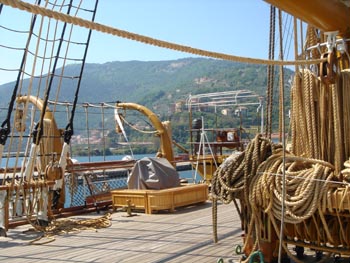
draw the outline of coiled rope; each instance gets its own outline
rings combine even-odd
[[[29,244],[38,245],[46,244],[55,240],[55,236],[63,234],[74,233],[79,232],[83,230],[92,230],[97,231],[97,229],[106,228],[111,226],[111,213],[107,213],[101,217],[93,219],[89,219],[79,220],[69,219],[55,220],[51,222],[49,226],[45,227],[37,225],[33,225],[35,231],[42,232],[44,234],[33,240]],[[49,239],[45,241],[37,243],[44,238]]]
[[[247,235],[249,237],[255,237],[254,245],[253,249],[259,249],[260,231],[266,223],[262,221],[261,214],[266,214],[271,221],[279,237],[279,231],[277,220],[280,221],[282,217],[281,205],[282,201],[282,173],[284,168],[283,163],[283,154],[282,147],[273,143],[258,134],[250,143],[245,151],[239,155],[229,157],[217,170],[213,175],[211,192],[213,199],[213,205],[216,206],[216,201],[219,200],[226,204],[231,202],[235,198],[240,199],[241,203],[241,212],[242,222]],[[327,162],[315,159],[298,157],[286,152],[285,163],[286,183],[285,181],[286,191],[284,221],[287,223],[296,224],[300,223],[310,218],[317,212],[319,212],[320,218],[328,238],[328,240],[332,240],[326,221],[322,213],[325,209],[328,190],[339,180],[334,175],[334,166]],[[217,215],[213,215],[213,225],[214,241],[217,241],[216,231]],[[248,245],[248,237],[245,241],[244,248]],[[212,212],[217,213],[214,207]],[[285,251],[287,249],[284,244]]]
[[[141,42],[146,44],[188,53],[202,56],[244,63],[270,65],[304,65],[317,64],[325,61],[325,59],[305,60],[287,61],[275,60],[271,60],[252,58],[231,55],[210,51],[200,49],[169,42],[134,33],[93,22],[81,18],[75,17],[51,10],[32,4],[17,0],[0,0],[0,2],[6,5],[35,14],[39,14],[48,17],[64,22],[69,23],[93,30],[136,41]]]
[[[217,211],[216,213],[217,200],[219,200],[226,204],[228,204],[236,198],[247,204],[249,199],[249,189],[251,180],[256,174],[258,167],[262,161],[266,159],[281,146],[272,144],[271,144],[269,140],[258,134],[248,145],[244,152],[238,155],[232,155],[225,160],[218,168],[213,175],[212,181],[211,192],[213,203],[213,238],[215,243],[217,240]],[[248,205],[246,214],[251,214],[250,208]],[[244,221],[245,217],[241,213],[241,220]]]
[[[327,191],[330,185],[330,181],[334,179],[333,174],[334,167],[329,163],[318,160],[307,158],[296,157],[289,154],[286,158],[286,185],[287,193],[285,201],[286,209],[285,217],[285,222],[295,224],[299,223],[311,217],[321,204],[322,197],[327,195]],[[281,191],[282,179],[281,175],[283,169],[281,152],[271,155],[265,162],[260,165],[256,176],[252,179],[250,190],[249,201],[253,211],[263,211],[267,214],[270,210],[273,216],[279,221],[281,218],[281,208],[282,196]]]
[[[241,198],[245,197],[247,201],[249,195],[248,188],[251,180],[256,174],[258,167],[262,161],[266,160],[271,154],[281,148],[279,145],[273,144],[267,139],[258,134],[248,145],[245,151],[236,156],[232,155],[226,159],[222,165],[216,170],[213,176],[211,192],[213,198],[217,198],[226,204],[230,203],[235,198]]]

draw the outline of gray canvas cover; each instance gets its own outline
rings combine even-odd
[[[127,181],[129,189],[148,189],[157,190],[169,188],[176,187],[180,185],[180,181],[178,172],[176,170],[167,159],[163,158],[157,158],[145,157],[136,162],[129,176]]]

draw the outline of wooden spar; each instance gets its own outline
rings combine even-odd
[[[76,163],[78,164],[71,163],[67,165],[67,172],[73,173],[90,171],[93,170],[116,169],[120,168],[124,168],[124,169],[133,167],[136,161],[134,160],[118,160],[114,161],[110,161],[96,162]]]
[[[1,230],[6,231],[8,226],[7,225],[7,218],[5,206],[5,202],[7,195],[7,191],[5,190],[0,190],[0,237],[1,235]]]
[[[0,144],[0,168],[1,166],[1,162],[4,148],[4,145],[2,144]]]
[[[145,107],[135,103],[117,103],[115,107],[132,110],[136,110],[148,117],[151,122],[157,131],[160,138],[161,144],[160,142],[161,152],[161,157],[166,158],[171,164],[174,160],[172,144],[172,140],[171,139],[168,131],[163,124],[158,118],[157,115],[152,112],[152,111]]]
[[[294,1],[288,0],[264,0],[267,2],[296,17],[304,21],[325,32],[334,31],[339,31],[339,34],[343,37],[350,37],[350,7],[338,0],[292,0]]]
[[[49,132],[48,138],[44,140],[49,140],[49,142],[46,146],[43,142],[40,146],[34,143],[32,142],[29,156],[28,163],[24,171],[24,175],[27,179],[31,178],[31,174],[34,170],[34,159],[36,158],[38,149],[40,147],[42,153],[56,153],[57,155],[61,155],[61,151],[65,150],[64,154],[66,154],[67,149],[62,149],[61,133],[57,126],[54,115],[50,109],[45,105],[44,101],[37,97],[30,95],[26,96],[21,96],[17,98],[17,103],[26,103],[30,102],[39,110],[44,113],[43,118],[42,128],[47,127]],[[45,154],[40,158],[42,168],[45,169],[51,163]],[[54,187],[54,191],[63,186],[63,182],[62,178],[59,179],[55,181],[58,183]],[[60,203],[63,207],[65,196],[61,195],[60,199]],[[49,174],[47,180],[53,180]],[[42,192],[47,196],[46,190]],[[46,214],[42,217],[46,220]],[[63,175],[65,170],[61,170]],[[50,145],[49,149],[46,147]],[[32,180],[28,180],[29,182]],[[46,211],[43,212],[46,213]]]
[[[52,137],[53,135],[52,141],[53,139],[53,151],[57,153],[57,155],[61,155],[62,148],[61,133],[57,126],[53,113],[47,108],[44,115],[44,119],[46,119],[50,121],[50,126],[51,126],[50,130],[53,132]],[[43,102],[41,99],[31,95],[27,96],[22,96],[17,98],[17,103],[25,103],[29,102],[33,104],[38,110],[43,111]],[[43,167],[47,166],[43,164],[45,166],[41,166]]]

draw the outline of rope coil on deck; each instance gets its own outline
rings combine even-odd
[[[276,145],[258,134],[250,143],[245,151],[238,156],[229,158],[218,168],[213,177],[212,182],[212,194],[214,201],[220,200],[226,204],[231,202],[235,198],[240,199],[244,225],[247,232],[247,236],[253,236],[257,238],[253,241],[254,245],[254,249],[259,249],[260,231],[263,227],[265,223],[261,217],[262,213],[267,214],[275,229],[276,233],[279,233],[278,224],[282,217],[281,207],[282,199],[282,187],[283,157],[281,145]],[[287,195],[284,201],[286,210],[284,217],[286,223],[296,224],[301,223],[313,217],[314,214],[318,213],[324,230],[321,234],[327,236],[328,240],[332,240],[331,232],[323,215],[327,200],[327,195],[328,191],[335,183],[339,182],[338,178],[334,175],[334,166],[327,162],[315,159],[298,157],[287,152],[286,161],[286,191]],[[213,218],[214,234],[214,242],[215,240],[216,219],[214,214]],[[244,247],[246,247],[248,238],[247,239]]]
[[[34,229],[39,232],[43,232],[43,235],[31,241],[30,240],[30,244],[36,245],[40,245],[48,243],[54,241],[55,239],[54,237],[61,234],[65,234],[79,232],[83,230],[92,230],[97,231],[97,229],[106,228],[111,226],[111,213],[107,213],[101,217],[92,219],[77,220],[71,219],[55,220],[46,227],[41,226],[37,225],[33,225]],[[44,238],[48,238],[48,241],[37,243],[39,241]]]

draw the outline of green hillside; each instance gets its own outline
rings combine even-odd
[[[202,93],[245,89],[253,91],[265,97],[266,83],[266,66],[242,64],[233,62],[202,58],[187,58],[178,60],[160,61],[142,61],[110,62],[102,64],[86,64],[79,95],[79,103],[87,102],[92,103],[106,102],[111,103],[117,101],[138,103],[147,107],[160,116],[161,120],[172,119],[173,135],[177,141],[184,143],[188,136],[184,132],[188,127],[188,113],[175,113],[173,109],[176,102],[183,100],[190,94],[198,94]],[[6,111],[12,93],[14,82],[0,86],[0,119],[4,120]],[[74,98],[76,83],[74,79],[64,79],[60,88],[60,94],[57,100],[72,102]],[[212,125],[215,118],[215,125],[228,125],[237,126],[240,122],[229,116],[213,116],[209,117]],[[253,113],[244,119],[244,126],[259,125],[260,117]],[[84,130],[85,121],[83,117],[77,117],[75,121],[75,133],[80,134],[79,130]],[[70,65],[65,68],[66,75],[77,75],[80,69],[79,65]],[[101,126],[100,117],[89,116],[89,120],[91,127],[94,120]],[[21,94],[26,94],[29,83],[27,79],[21,89]],[[287,69],[285,75],[286,81],[290,78],[293,72]],[[58,117],[58,123],[62,123],[60,127],[65,127],[67,120],[59,120],[63,117]],[[38,84],[38,80],[33,80],[32,94]],[[56,93],[52,92],[50,99],[55,100]],[[276,118],[274,118],[274,128],[278,127]],[[58,86],[58,82],[54,80],[54,86]],[[109,125],[106,129],[113,129]],[[116,141],[112,137],[109,141]],[[275,112],[277,117],[278,108]],[[286,94],[290,94],[287,89]],[[287,98],[287,108],[289,103]]]
[[[210,92],[229,90],[249,89],[255,91],[261,95],[265,95],[266,82],[266,67],[258,65],[251,65],[219,60],[200,58],[189,58],[184,59],[165,61],[151,61],[147,62],[139,61],[117,62],[110,62],[102,64],[87,64],[84,72],[79,100],[80,102],[127,101],[136,102],[150,106],[151,100],[153,104],[160,105],[164,101],[174,103],[176,99],[192,94]],[[64,79],[62,85],[60,99],[63,101],[73,101],[75,89],[70,87],[73,81]],[[9,101],[12,91],[14,83],[9,83],[4,85],[0,86],[0,103],[3,107]],[[65,68],[66,75],[77,75],[78,70],[80,69],[79,65],[70,65]],[[26,87],[28,83],[24,82],[24,87],[22,93],[26,93]],[[288,70],[286,76],[287,79],[292,73]],[[34,81],[33,87],[37,86]]]

